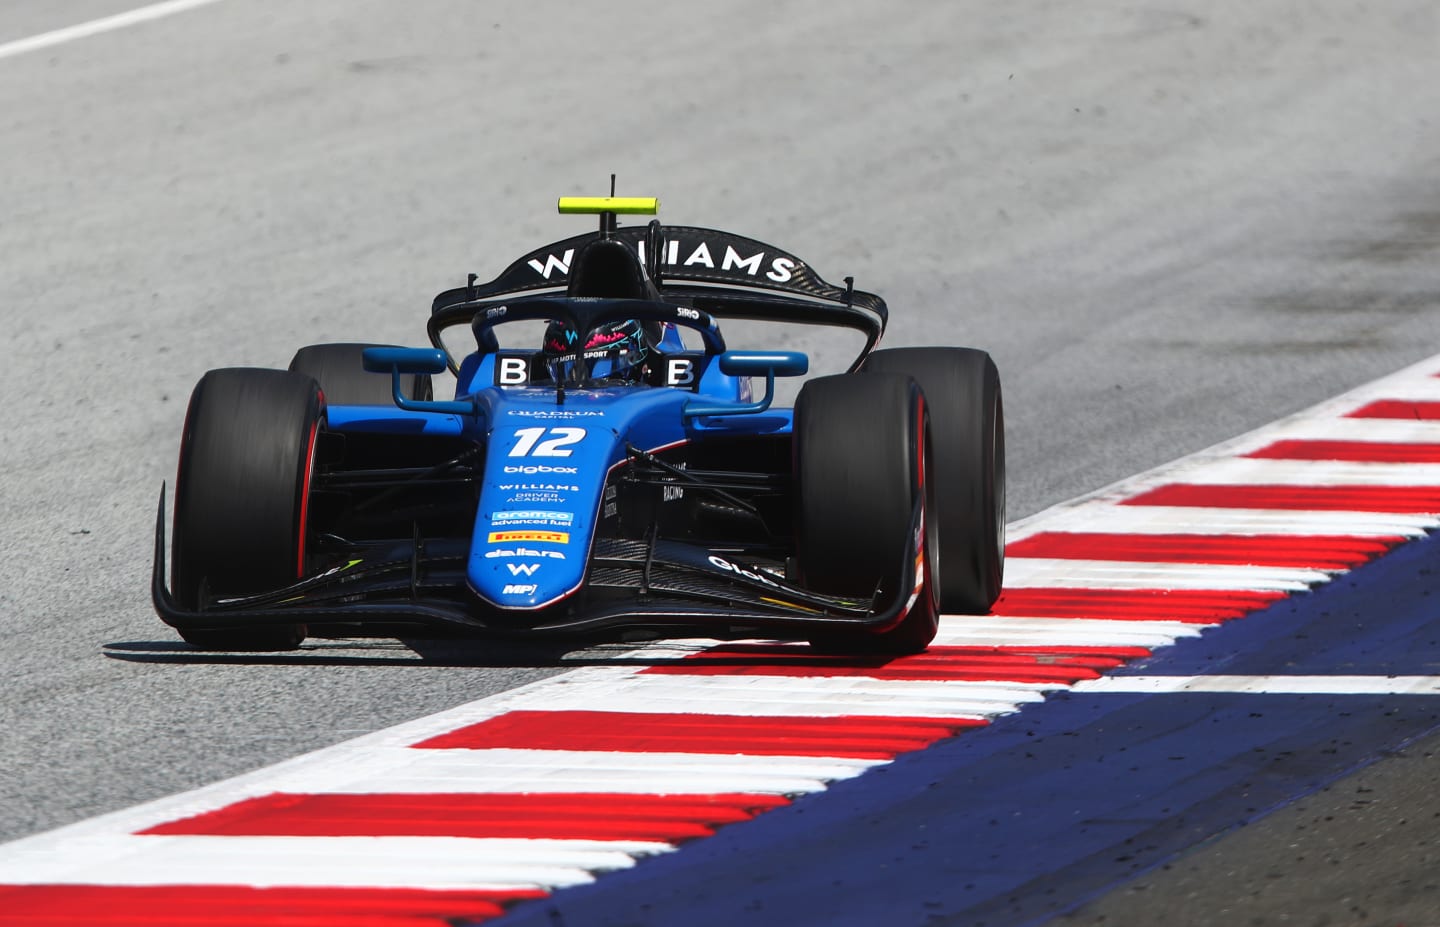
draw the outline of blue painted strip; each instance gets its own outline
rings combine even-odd
[[[1251,695],[1204,693],[1151,695],[1068,693],[862,776],[625,872],[519,907],[492,927],[584,927],[675,924],[697,927],[756,925],[1026,924],[1052,918],[1218,834],[1256,819],[1440,726],[1440,699],[1420,696]],[[1121,672],[1148,675],[1247,674],[1440,675],[1440,610],[1431,599],[1431,565],[1440,560],[1440,538],[1413,542],[1327,586],[1187,640]]]

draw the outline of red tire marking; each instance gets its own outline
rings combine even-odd
[[[1345,535],[1249,535],[1133,534],[1086,532],[1043,532],[1009,544],[1006,556],[1019,557],[1156,562],[1171,562],[1339,569],[1353,566],[1377,557],[1406,539],[1400,536],[1360,537]]]
[[[318,416],[312,426],[307,444],[305,469],[302,480],[298,529],[297,579],[305,577],[306,537],[308,526],[308,511],[311,485],[315,461],[315,452],[319,426]],[[323,409],[323,393],[320,401]]]
[[[593,711],[515,711],[414,744],[417,749],[482,749],[493,748],[795,756],[825,756],[887,760],[898,754],[918,749],[966,729],[982,726],[987,722],[974,718],[838,717],[789,717],[637,713]]]
[[[278,794],[245,800],[216,811],[155,826],[138,833],[142,835],[347,837],[352,836],[425,836],[429,837],[679,841],[711,835],[720,826],[743,821],[790,801],[782,796],[745,794],[685,795],[580,793]]]
[[[1120,504],[1139,505],[1330,511],[1347,511],[1428,514],[1440,513],[1440,486],[1401,487],[1344,485],[1336,486],[1244,485],[1172,484],[1158,487],[1125,500]]]

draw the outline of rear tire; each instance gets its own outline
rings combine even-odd
[[[249,368],[232,368],[208,371],[192,392],[181,444],[173,528],[171,586],[177,603],[189,612],[199,610],[204,595],[244,595],[283,587],[296,581],[305,569],[305,538],[310,478],[314,467],[316,438],[325,414],[319,389],[312,378],[295,372]],[[181,637],[198,648],[220,650],[280,650],[297,648],[307,635],[304,624],[180,630]]]
[[[365,348],[380,346],[361,343],[330,343],[306,346],[298,350],[289,366],[289,370],[311,376],[320,386],[327,405],[370,405],[393,406],[391,376],[365,371],[362,356]],[[431,376],[423,374],[406,374],[401,376],[401,383],[405,396],[410,399],[425,401],[434,398]]]
[[[794,431],[798,505],[796,521],[796,564],[804,585],[819,592],[869,601],[879,589],[882,603],[911,592],[899,589],[908,558],[916,554],[911,522],[917,500],[924,499],[923,587],[900,623],[886,630],[828,630],[810,639],[816,649],[840,653],[907,654],[925,650],[938,628],[938,604],[935,568],[938,556],[938,528],[929,471],[930,447],[926,404],[919,386],[907,375],[826,376],[806,382],[796,401]]]
[[[912,376],[924,392],[931,414],[939,523],[943,554],[939,564],[941,609],[950,614],[987,614],[1003,586],[1006,487],[1003,406],[999,374],[987,352],[968,348],[936,347],[891,349],[874,352],[865,360],[863,371]]]

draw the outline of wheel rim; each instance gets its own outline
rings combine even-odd
[[[305,462],[300,485],[300,496],[298,504],[297,569],[296,578],[303,578],[306,573],[309,499],[316,458],[316,450],[320,421],[318,417],[311,427],[308,439]]]

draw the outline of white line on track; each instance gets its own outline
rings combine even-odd
[[[0,59],[12,57],[26,53],[56,46],[80,39],[159,19],[182,12],[219,2],[221,0],[168,0],[140,8],[6,43],[0,45]]]
[[[1134,693],[1138,694],[1195,693],[1359,695],[1440,695],[1440,676],[1372,676],[1260,675],[1254,676],[1214,675],[1210,676],[1114,676],[1080,682],[1073,687],[1073,691],[1084,693]]]

